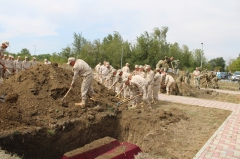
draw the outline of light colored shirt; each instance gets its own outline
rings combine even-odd
[[[135,85],[138,87],[140,92],[144,92],[142,91],[147,88],[148,84],[148,81],[144,78],[138,75],[132,76],[132,79],[130,81],[130,85],[134,84]]]
[[[130,70],[128,66],[124,66],[122,69],[123,72],[130,73]]]
[[[5,65],[5,61],[2,59],[0,59],[0,64],[1,62],[0,67],[0,68],[4,68],[3,67],[1,64]]]
[[[199,71],[195,70],[193,73],[194,78],[198,77],[200,75],[200,71],[198,70]]]
[[[49,61],[45,61],[44,64],[47,65],[52,63]]]
[[[5,59],[5,64],[6,68],[12,68],[10,69],[14,68],[14,61],[12,60],[7,59],[6,61]]]
[[[31,67],[34,67],[37,63],[37,61],[33,61],[32,59],[31,63]]]
[[[154,82],[154,77],[155,73],[151,70],[149,71],[147,71],[147,75],[146,78],[147,80],[149,85],[152,85]]]
[[[153,85],[160,85],[160,84],[162,81],[162,77],[160,73],[158,71],[154,76],[154,81]]]
[[[97,64],[95,68],[95,70],[98,74],[99,72],[99,70],[101,66],[100,64]]]
[[[15,60],[14,63],[14,68],[17,69],[22,69],[22,61],[20,60]]]
[[[174,78],[170,75],[168,73],[165,78],[165,84],[167,84],[169,82],[175,82]]]
[[[24,60],[22,63],[22,69],[25,70],[30,68],[31,66],[31,62],[29,61]]]
[[[4,49],[0,47],[0,56],[4,54],[5,49]]]
[[[145,72],[141,71],[139,71],[139,74],[137,74],[144,78],[146,77],[146,76]]]
[[[101,75],[106,76],[108,75],[109,71],[107,67],[103,65],[101,66],[99,71]]]
[[[92,69],[91,68],[84,60],[78,59],[77,59],[73,67],[73,69],[74,75],[72,80],[72,84],[75,82],[78,77],[79,76],[84,77],[92,73]]]

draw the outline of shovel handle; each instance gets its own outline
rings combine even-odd
[[[63,98],[63,99],[67,96],[70,91],[72,87],[69,88],[69,89]]]

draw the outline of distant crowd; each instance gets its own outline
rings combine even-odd
[[[30,62],[29,59],[26,55],[23,61],[19,55],[15,61],[15,56],[8,54],[10,55],[4,54],[4,52],[9,45],[9,42],[7,41],[3,41],[0,48],[0,80],[8,79],[10,75],[19,73],[21,71],[27,70],[31,68],[37,64],[36,58],[34,56]],[[46,59],[45,59],[44,63],[47,64],[51,64],[51,62]]]

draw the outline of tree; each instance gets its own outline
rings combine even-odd
[[[26,56],[29,57],[31,57],[30,51],[28,49],[24,48],[17,54],[17,56],[21,56],[22,58]]]
[[[235,58],[237,59],[232,60],[232,62],[228,67],[228,69],[234,72],[235,71],[240,71],[240,58]]]
[[[80,55],[81,52],[83,47],[87,42],[87,40],[81,35],[83,34],[78,34],[74,33],[74,42],[72,43],[73,47],[73,53],[74,57],[78,57],[76,56]]]
[[[220,70],[222,73],[225,69],[225,64],[226,66],[225,61],[222,57],[217,57],[219,58],[211,59],[209,62],[210,66],[211,64],[211,69],[214,70]]]

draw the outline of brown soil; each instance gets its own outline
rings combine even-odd
[[[5,102],[0,104],[0,146],[4,149],[10,152],[15,153],[26,158],[60,158],[64,153],[85,145],[86,144],[103,137],[108,136],[115,138],[121,141],[127,141],[138,145],[145,152],[165,158],[192,158],[211,135],[226,118],[230,112],[217,109],[212,109],[194,106],[186,106],[172,103],[160,102],[153,106],[153,110],[145,109],[138,109],[128,110],[127,105],[121,105],[118,111],[115,111],[116,105],[119,100],[114,97],[115,93],[108,90],[96,81],[92,83],[97,96],[96,102],[89,100],[86,108],[79,108],[73,104],[81,101],[80,91],[81,83],[81,77],[76,81],[75,87],[71,90],[64,103],[61,99],[69,89],[72,77],[71,71],[61,68],[56,65],[43,65],[39,64],[30,70],[22,72],[5,81],[0,88],[0,96],[6,94]],[[210,94],[207,91],[197,90],[186,84],[185,91],[191,96],[197,97]]]

